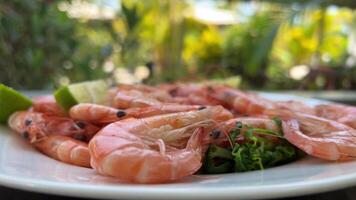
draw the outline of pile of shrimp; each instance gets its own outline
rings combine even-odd
[[[33,105],[30,109],[13,113],[8,122],[9,126],[38,150],[47,156],[66,163],[84,167],[92,168],[101,174],[116,177],[124,181],[135,183],[161,183],[172,182],[195,173],[201,168],[204,155],[208,145],[213,143],[226,142],[228,133],[237,121],[256,127],[270,129],[278,129],[271,117],[279,117],[282,121],[282,127],[285,139],[311,156],[323,159],[338,161],[356,159],[356,107],[336,104],[328,104],[312,107],[297,101],[271,101],[253,93],[247,92],[221,85],[204,85],[176,83],[155,86],[139,85],[118,85],[108,90],[107,95],[108,99],[105,105],[82,103],[72,106],[68,112],[62,110],[51,95],[33,98]]]

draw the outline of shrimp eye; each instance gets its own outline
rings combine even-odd
[[[119,117],[120,118],[125,116],[126,114],[126,112],[122,110],[120,110],[116,113],[117,117]]]
[[[202,110],[208,108],[206,106],[202,106],[198,108],[198,110]]]
[[[176,96],[178,92],[178,88],[174,88],[170,90],[169,93],[170,95],[175,96]]]
[[[216,139],[220,136],[221,132],[220,130],[214,129],[214,131],[213,129],[209,135],[214,139]]]
[[[80,121],[76,122],[76,124],[79,128],[84,129],[86,125],[84,122]]]
[[[25,126],[29,126],[32,122],[31,120],[27,119],[25,121]]]
[[[84,141],[84,143],[87,139],[86,135],[80,134],[76,134],[78,135],[74,135],[74,139],[81,141]]]
[[[23,138],[28,139],[29,137],[29,133],[26,131],[25,130],[22,134]]]

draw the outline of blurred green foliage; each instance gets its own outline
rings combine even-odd
[[[273,13],[265,12],[267,13],[260,13],[254,17],[246,24],[229,28],[226,32],[225,40],[223,46],[223,59],[224,65],[230,69],[235,74],[241,74],[246,84],[253,82],[255,87],[259,87],[260,88],[264,86],[267,79],[266,73],[269,62],[269,55],[272,49],[273,42],[277,34],[280,22],[272,17]]]
[[[6,1],[1,3],[0,27],[0,56],[1,54],[0,64],[2,73],[0,75],[2,82],[19,87],[24,87],[33,88],[37,85],[45,85],[52,81],[56,71],[63,65],[65,61],[70,59],[73,52],[78,42],[73,38],[75,22],[67,17],[65,13],[58,12],[54,6],[48,1],[14,0],[16,1]]]
[[[240,23],[228,25],[218,24],[201,21],[194,16],[194,8],[190,1],[172,0],[168,1],[156,0],[143,1],[137,0],[120,0],[120,8],[113,19],[78,19],[69,17],[68,13],[59,9],[59,4],[64,2],[71,4],[72,0],[14,0],[0,2],[0,82],[18,88],[37,89],[52,88],[59,84],[90,79],[109,78],[117,81],[118,69],[125,68],[134,75],[136,68],[151,62],[150,76],[145,82],[154,83],[180,80],[187,81],[197,81],[207,79],[212,79],[217,82],[228,80],[242,88],[270,89],[356,89],[356,84],[355,55],[351,55],[356,44],[350,45],[356,37],[356,13],[348,8],[329,7],[330,4],[353,7],[349,1],[338,2],[330,1],[293,1],[301,4],[285,4],[285,2],[270,0],[281,4],[255,2],[252,14],[242,17]],[[215,6],[231,13],[239,12],[239,6],[247,4],[240,1],[218,1]],[[298,67],[305,70],[298,73]]]
[[[26,88],[30,89],[49,88],[59,81],[60,75],[66,74],[70,78],[76,80],[94,79],[102,76],[101,70],[94,70],[97,66],[101,65],[100,61],[104,59],[104,55],[100,54],[100,48],[91,42],[86,32],[86,27],[79,22],[68,17],[66,13],[58,10],[57,1],[43,0],[15,0],[11,1],[2,1],[0,5],[0,66],[1,70],[0,77],[1,82],[17,88]]]

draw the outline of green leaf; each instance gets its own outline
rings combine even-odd
[[[231,150],[220,147],[213,144],[209,146],[209,147],[206,154],[204,163],[203,164],[203,168],[204,172],[209,174],[224,173],[231,172],[233,167],[233,161],[232,163],[233,157],[231,153]]]

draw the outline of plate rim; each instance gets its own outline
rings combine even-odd
[[[148,185],[132,184],[108,185],[102,185],[74,183],[57,182],[46,180],[42,180],[6,175],[0,173],[0,185],[6,187],[29,191],[56,195],[77,197],[96,198],[126,198],[131,199],[135,198],[148,199],[185,199],[189,198],[202,199],[211,199],[222,198],[226,199],[247,198],[252,198],[256,199],[265,198],[291,197],[312,194],[340,189],[356,185],[356,170],[354,173],[318,180],[309,180],[305,183],[301,182],[293,182],[286,184],[261,185],[255,186],[237,186],[238,190],[233,186],[225,188],[189,188],[189,193],[186,188],[175,188],[169,187],[165,188],[159,187],[155,187],[163,184]],[[298,96],[289,94],[285,94],[270,92],[257,92],[263,95],[273,95],[294,98],[298,100],[312,100],[321,103],[331,103],[328,101]],[[255,195],[251,196],[252,192]]]
[[[237,187],[217,188],[208,187],[210,188],[190,188],[187,194],[187,188],[159,188],[155,187],[163,184],[148,185],[132,184],[108,185],[102,186],[86,184],[78,185],[81,183],[59,183],[51,181],[17,177],[13,177],[6,175],[0,174],[0,185],[7,187],[29,191],[57,195],[78,197],[111,199],[114,198],[127,198],[131,199],[136,198],[141,198],[158,199],[182,199],[194,198],[197,199],[211,199],[222,198],[226,199],[241,198],[251,198],[251,193],[254,193],[253,199],[268,198],[289,197],[312,194],[322,192],[331,191],[348,187],[356,184],[356,173],[334,177],[321,180],[310,180],[306,183],[300,182],[284,184],[276,184],[264,186],[263,185],[255,186],[239,186],[238,190],[233,190]]]

